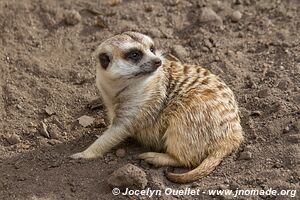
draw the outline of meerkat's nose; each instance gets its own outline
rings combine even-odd
[[[157,58],[158,59],[154,59],[153,62],[154,67],[158,67],[157,68],[161,66],[162,62],[161,59]]]

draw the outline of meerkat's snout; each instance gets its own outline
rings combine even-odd
[[[158,69],[162,64],[162,60],[159,58],[156,57],[147,62],[142,63],[140,66],[140,71],[139,75],[141,74],[145,74],[149,73],[150,74]]]
[[[154,69],[155,68],[156,68],[160,67],[162,63],[161,59],[157,58],[152,61]]]

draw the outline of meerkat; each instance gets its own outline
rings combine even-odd
[[[243,140],[243,133],[238,112],[238,107],[233,92],[220,78],[201,66],[184,64],[179,61],[164,58],[161,51],[156,50],[153,40],[149,36],[136,32],[125,32],[105,40],[95,51],[99,61],[96,67],[96,83],[108,112],[110,124],[107,130],[92,144],[82,152],[70,156],[75,159],[88,159],[101,157],[113,147],[129,137],[133,137],[143,145],[151,148],[155,151],[140,154],[139,158],[156,166],[169,166],[195,168],[190,171],[180,174],[169,172],[165,174],[169,180],[179,183],[186,183],[194,181],[207,175],[213,171],[223,159],[239,147]]]

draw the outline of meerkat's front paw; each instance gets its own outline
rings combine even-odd
[[[70,156],[70,158],[75,159],[91,159],[99,157],[102,157],[102,155],[96,155],[92,153],[84,152],[78,152],[80,153],[76,153]]]
[[[84,154],[81,152],[73,154],[70,156],[69,155],[70,158],[75,159],[81,159],[85,158]]]

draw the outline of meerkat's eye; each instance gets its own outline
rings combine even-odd
[[[104,53],[103,53],[99,55],[99,60],[101,65],[105,70],[107,68],[110,62],[110,59],[108,55]]]
[[[156,47],[152,46],[151,45],[150,50],[152,53],[155,53],[155,48]]]
[[[133,49],[135,50],[131,50],[125,54],[126,59],[133,60],[131,61],[137,62],[141,60],[143,56],[143,52],[137,49]]]

